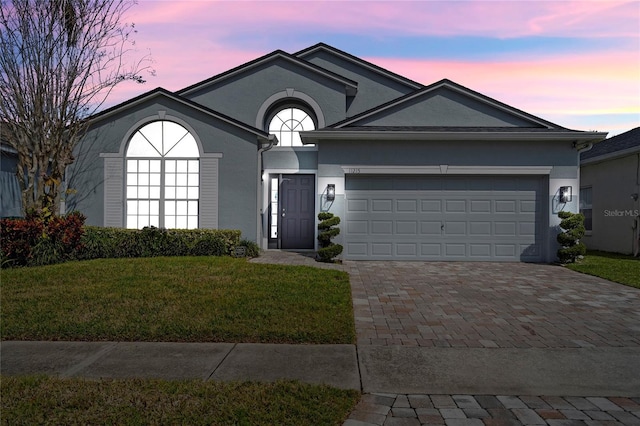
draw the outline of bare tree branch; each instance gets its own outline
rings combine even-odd
[[[59,200],[59,189],[66,167],[74,161],[74,149],[87,130],[88,118],[101,107],[115,86],[126,81],[145,83],[141,73],[152,72],[148,54],[137,59],[131,35],[136,32],[134,25],[123,23],[124,14],[135,4],[132,0],[0,0],[0,120],[3,124],[1,138],[18,152],[18,166],[16,174],[22,191],[22,205],[25,212],[33,210],[56,214]]]

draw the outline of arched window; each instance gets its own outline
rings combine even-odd
[[[276,135],[279,141],[279,146],[286,147],[299,147],[303,146],[299,132],[306,131],[315,130],[316,126],[314,120],[310,114],[301,108],[294,106],[286,106],[275,113],[270,120],[268,124],[268,133]]]
[[[189,229],[198,228],[199,194],[199,151],[197,143],[189,131],[179,124],[170,121],[162,120],[147,124],[134,133],[128,145],[126,153],[126,228],[141,228],[148,226]]]

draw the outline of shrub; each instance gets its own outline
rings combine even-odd
[[[342,253],[343,249],[343,246],[332,242],[331,239],[340,234],[340,228],[334,227],[340,223],[340,218],[328,212],[322,212],[317,215],[320,222],[318,225],[319,235],[317,237],[321,247],[318,251],[317,257],[320,262],[332,262],[335,257]]]
[[[78,254],[79,259],[138,257],[175,256],[194,256],[209,255],[218,256],[229,255],[239,243],[241,231],[231,230],[197,229],[191,230],[162,229],[151,227],[140,230],[116,228],[104,228],[87,226],[85,235],[83,239],[83,248]]]
[[[585,235],[584,216],[578,213],[564,212],[559,212],[557,216],[561,219],[560,227],[564,230],[557,235],[557,240],[561,247],[558,251],[557,255],[561,263],[574,263],[580,256],[584,256],[586,252],[586,245],[579,240]]]
[[[86,217],[78,212],[73,212],[65,216],[44,217],[40,215],[31,214],[24,218],[12,219],[1,219],[0,224],[0,247],[2,262],[2,267],[13,266],[28,266],[43,265],[62,262],[73,258],[82,246],[83,227]]]
[[[239,246],[245,248],[245,256],[250,258],[254,258],[259,256],[260,254],[260,249],[257,243],[254,242],[249,240],[244,239],[240,241]]]

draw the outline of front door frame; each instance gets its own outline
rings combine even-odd
[[[272,214],[272,181],[277,178],[278,190],[279,193],[282,182],[283,175],[309,175],[313,176],[314,186],[313,190],[314,198],[314,219],[319,211],[317,188],[318,188],[317,175],[317,170],[268,169],[263,170],[263,195],[262,218],[262,247],[270,249],[282,249],[282,245],[280,227],[280,221],[278,221],[277,231],[277,235],[274,239],[271,234]],[[317,226],[314,226],[314,240],[312,249],[289,249],[292,250],[317,250]],[[281,209],[280,200],[278,200],[278,215]]]

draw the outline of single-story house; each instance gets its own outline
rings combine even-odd
[[[591,149],[581,153],[580,182],[580,210],[585,216],[585,226],[588,232],[583,240],[589,249],[638,255],[640,251],[640,127],[631,130],[600,142]]]
[[[607,137],[605,133],[569,130],[446,79],[425,86],[321,42],[294,54],[278,50],[174,93],[160,87],[95,115],[67,176],[67,186],[76,192],[66,200],[66,209],[83,211],[89,224],[114,227],[221,228],[242,230],[243,238],[255,241],[263,248],[317,250],[317,214],[328,210],[341,218],[339,241],[344,247],[343,258],[355,260],[451,260],[555,262],[560,209],[578,212],[578,202],[579,174],[579,151]]]

